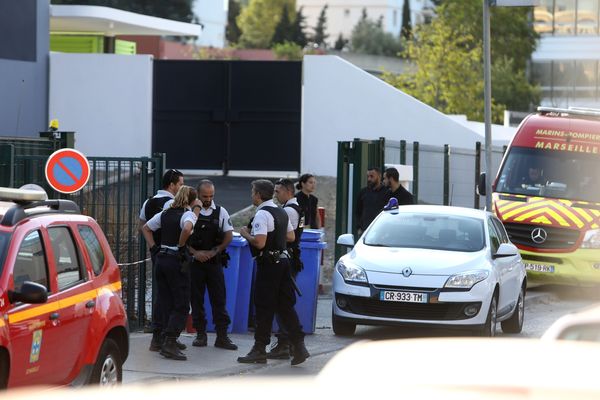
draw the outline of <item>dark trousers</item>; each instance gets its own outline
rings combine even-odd
[[[161,308],[159,303],[158,290],[156,278],[157,258],[157,254],[151,256],[152,266],[152,322],[151,326],[153,330],[162,331],[166,323],[166,322],[161,312]]]
[[[163,328],[167,336],[178,336],[183,330],[185,326],[189,311],[190,291],[190,282],[189,273],[182,271],[181,264],[175,255],[159,253],[157,257],[156,279],[158,288],[158,293],[160,312],[164,318],[165,324]]]
[[[257,261],[254,301],[256,312],[256,320],[255,341],[258,346],[266,346],[270,343],[270,339],[273,320],[275,313],[279,314],[282,324],[288,332],[289,337],[292,344],[297,343],[303,340],[304,334],[294,307],[296,300],[295,294],[291,280],[289,260],[286,258],[281,258],[278,263],[272,263],[265,260]]]
[[[212,310],[213,320],[217,334],[226,334],[229,325],[231,321],[226,309],[226,289],[223,268],[220,263],[202,263],[194,261],[191,266],[190,270],[191,274],[191,300],[192,320],[194,328],[199,332],[205,332],[207,323],[204,305],[205,293],[207,289]]]
[[[278,339],[278,342],[285,343],[289,342],[289,335],[287,330],[279,314],[275,314],[275,319],[277,322],[279,328],[279,332],[275,335]],[[295,280],[297,273],[292,272],[292,276]]]

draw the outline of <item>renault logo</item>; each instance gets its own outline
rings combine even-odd
[[[409,277],[412,273],[412,272],[411,268],[407,268],[409,267],[402,269],[402,273],[404,277]]]
[[[534,243],[539,244],[540,244],[544,243],[547,239],[548,233],[542,228],[539,228],[539,227],[534,229],[531,233],[531,237]]]

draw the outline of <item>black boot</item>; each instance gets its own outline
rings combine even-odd
[[[157,352],[160,351],[164,340],[164,336],[162,334],[160,330],[154,330],[153,333],[151,342],[149,347],[149,351]]]
[[[258,363],[263,364],[267,362],[267,356],[265,350],[265,346],[260,346],[262,345],[255,344],[248,354],[242,357],[238,357],[237,360],[240,363]]]
[[[267,359],[281,359],[285,360],[290,358],[290,347],[288,341],[280,338],[277,343],[275,347],[271,349],[269,353],[267,353]]]
[[[300,364],[306,360],[310,355],[308,351],[305,346],[304,341],[301,341],[294,344],[293,347],[291,365],[296,365]]]
[[[187,346],[178,339],[176,341],[176,345],[179,350],[183,350],[187,349]]]
[[[160,354],[168,358],[176,360],[187,360],[187,357],[181,352],[177,346],[176,341],[176,337],[167,336],[163,345],[161,349]]]
[[[196,338],[194,340],[192,344],[193,346],[198,347],[206,347],[207,345],[207,336],[205,332],[197,332]]]
[[[226,333],[224,334],[217,334],[217,337],[214,344],[215,347],[221,348],[229,350],[237,350],[238,346],[231,341],[231,340]]]

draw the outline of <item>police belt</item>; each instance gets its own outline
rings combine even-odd
[[[258,254],[256,258],[259,259],[264,259],[268,258],[273,259],[282,259],[289,258],[289,254],[288,254],[287,250],[269,250],[267,251],[262,251]]]
[[[178,256],[179,252],[176,250],[175,250],[168,248],[164,248],[164,247],[160,249],[158,254],[176,256]]]

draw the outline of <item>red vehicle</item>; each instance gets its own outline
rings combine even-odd
[[[0,388],[10,388],[31,385],[76,385],[90,384],[113,385],[122,380],[122,366],[128,356],[129,338],[127,318],[121,298],[120,271],[102,231],[94,219],[81,214],[77,205],[70,200],[47,200],[45,192],[27,190],[0,188]]]

